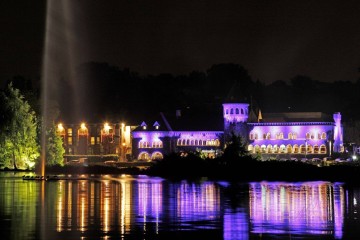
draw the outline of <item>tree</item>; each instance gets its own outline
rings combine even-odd
[[[242,137],[237,135],[232,132],[231,135],[230,140],[227,144],[227,146],[224,151],[223,157],[226,159],[231,161],[240,157],[248,156],[249,154],[247,150],[246,145],[242,138]]]
[[[63,158],[63,154],[65,153],[65,149],[63,147],[63,143],[62,139],[57,133],[55,124],[53,123],[51,127],[46,131],[46,165],[52,166],[55,165],[59,165],[63,166],[64,165]]]
[[[20,94],[18,89],[14,89],[11,82],[0,96],[1,100],[0,118],[1,116],[0,141],[1,146],[0,151],[1,160],[5,167],[17,169],[18,168],[32,168],[35,164],[36,159],[39,157],[39,146],[36,140],[37,134],[37,122],[36,115],[22,95]]]

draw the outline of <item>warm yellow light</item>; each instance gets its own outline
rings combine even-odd
[[[64,132],[64,128],[61,122],[60,124],[59,122],[58,127],[58,131],[62,132],[63,130]]]
[[[108,123],[105,123],[104,126],[104,130],[107,134],[109,132],[110,128],[110,127]]]
[[[121,123],[122,128],[124,128],[125,124],[123,123]]]
[[[81,123],[81,128],[82,130],[86,130],[86,126],[85,123]]]

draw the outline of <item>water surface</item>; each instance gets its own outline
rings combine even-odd
[[[3,239],[187,239],[353,239],[360,236],[359,205],[360,189],[347,187],[341,183],[319,182],[262,182],[236,183],[209,181],[204,180],[195,182],[183,181],[173,182],[156,177],[121,175],[80,176],[83,180],[37,181],[22,180],[22,174],[0,172],[0,228]]]

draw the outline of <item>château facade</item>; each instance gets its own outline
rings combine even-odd
[[[334,152],[344,152],[343,131],[340,112],[335,113],[331,116],[320,112],[299,112],[263,113],[250,109],[248,103],[229,102],[222,104],[222,117],[208,117],[199,120],[196,116],[185,116],[179,109],[172,117],[161,112],[156,118],[141,122],[138,126],[127,126],[123,123],[83,124],[58,125],[58,132],[63,138],[66,155],[100,155],[115,154],[119,156],[120,161],[136,160],[149,161],[162,158],[166,155],[176,152],[181,153],[198,152],[204,156],[212,158],[221,155],[232,133],[240,136],[246,141],[249,152],[264,159],[280,158],[309,158],[330,156]]]

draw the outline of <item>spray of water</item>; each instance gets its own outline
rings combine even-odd
[[[81,112],[80,103],[82,99],[82,94],[83,90],[80,86],[84,84],[84,80],[77,78],[75,68],[87,58],[87,52],[84,50],[87,43],[81,39],[86,39],[83,35],[84,31],[81,30],[83,25],[82,18],[81,6],[78,1],[68,0],[48,0],[46,8],[46,20],[43,52],[42,75],[42,95],[41,99],[42,105],[41,158],[41,167],[39,175],[45,176],[46,150],[46,130],[53,122],[57,120],[57,111],[53,111],[60,106],[60,110],[64,98],[71,103],[71,113],[75,120]]]

